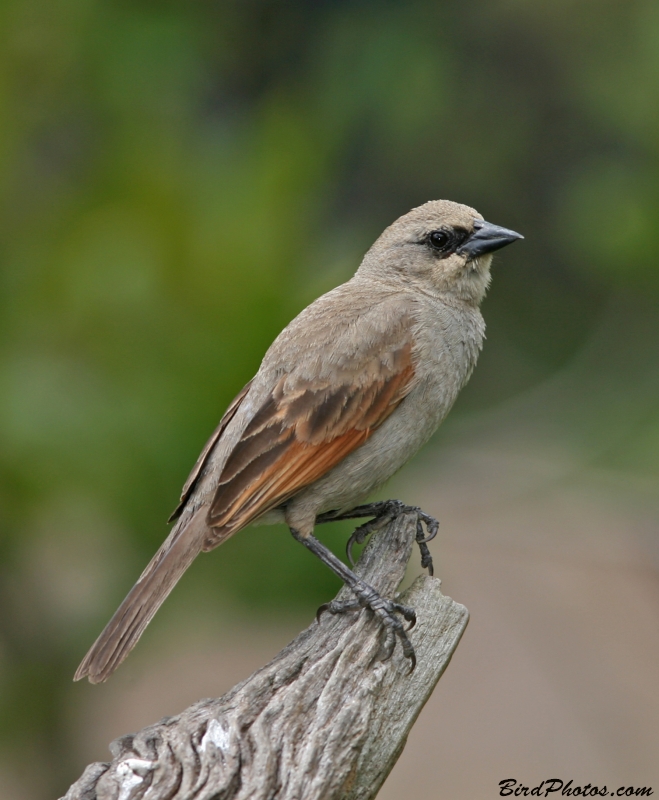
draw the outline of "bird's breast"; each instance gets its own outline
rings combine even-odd
[[[292,502],[309,515],[333,509],[346,509],[354,506],[390,478],[427,442],[449,411],[474,368],[483,339],[484,326],[478,310],[441,309],[431,306],[418,315],[415,334],[415,375],[413,387],[408,395],[367,441],[314,484],[301,492]]]

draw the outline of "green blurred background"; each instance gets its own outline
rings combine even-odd
[[[630,476],[654,492],[659,471],[659,269],[659,5],[651,0],[412,0],[408,2],[144,0],[4,0],[0,7],[0,759],[6,797],[39,800],[62,794],[84,766],[74,740],[71,709],[89,689],[70,683],[75,666],[167,532],[165,523],[192,462],[231,398],[252,375],[272,338],[309,301],[350,276],[370,243],[394,218],[431,198],[448,198],[474,206],[491,221],[523,232],[527,239],[497,258],[493,286],[484,307],[489,333],[482,359],[439,441],[570,371],[571,379],[527,424],[553,432],[557,425],[580,461]],[[196,605],[242,620],[306,617],[335,590],[335,579],[279,530],[261,528],[242,535],[194,565],[153,626],[190,620]],[[343,532],[323,531],[326,541],[341,546]]]

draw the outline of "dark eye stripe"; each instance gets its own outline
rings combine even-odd
[[[454,253],[459,246],[468,238],[469,232],[462,228],[453,228],[447,227],[445,228],[432,231],[427,235],[425,241],[431,249],[441,257],[444,258]]]

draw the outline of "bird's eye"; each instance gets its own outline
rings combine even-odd
[[[450,243],[450,237],[448,233],[444,231],[434,231],[429,234],[428,240],[432,247],[438,250],[444,250]]]
[[[432,231],[427,235],[425,241],[440,258],[446,258],[453,254],[456,250],[469,235],[467,231],[460,227],[450,228],[446,228]]]

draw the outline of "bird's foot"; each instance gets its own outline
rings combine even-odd
[[[346,554],[353,568],[355,564],[352,554],[352,550],[355,544],[362,544],[368,536],[380,529],[397,517],[403,514],[414,514],[417,518],[416,539],[421,555],[421,566],[428,569],[428,573],[432,576],[434,572],[432,558],[427,543],[437,536],[439,521],[424,512],[419,507],[409,506],[397,500],[388,500],[362,505],[344,513],[329,512],[318,517],[317,523],[368,517],[372,519],[356,528],[350,536],[346,545]]]
[[[416,623],[417,617],[413,608],[382,597],[373,588],[361,583],[350,587],[358,596],[358,600],[347,602],[338,602],[334,600],[319,607],[316,616],[318,623],[325,612],[335,615],[342,614],[365,607],[370,609],[379,620],[385,629],[385,639],[382,650],[384,654],[380,660],[387,661],[392,657],[395,648],[396,638],[400,640],[404,656],[410,660],[410,672],[414,671],[416,664],[416,657],[414,649],[407,635],[407,631],[411,630]],[[401,615],[409,624],[406,628],[396,614]]]
[[[390,658],[395,647],[396,637],[400,641],[404,656],[411,661],[411,672],[417,663],[414,649],[407,635],[405,626],[397,615],[401,615],[409,624],[408,631],[416,622],[416,615],[413,609],[391,600],[384,598],[372,587],[350,569],[312,534],[303,535],[296,529],[291,527],[292,536],[317,556],[342,580],[355,596],[355,600],[347,603],[340,603],[333,601],[317,610],[317,619],[326,611],[336,615],[360,607],[365,607],[371,610],[385,628],[386,633],[383,660]]]
[[[326,612],[334,615],[338,615],[361,609],[364,606],[358,601],[340,602],[333,600],[328,603],[324,603],[317,609],[316,616],[317,623],[320,623],[322,614]]]

